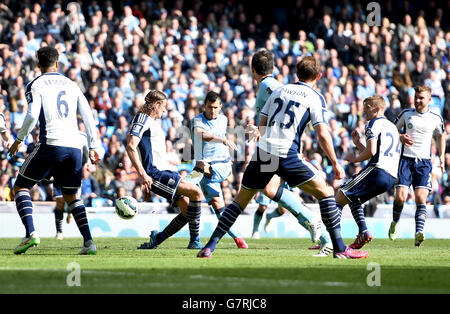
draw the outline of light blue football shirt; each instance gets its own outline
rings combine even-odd
[[[200,128],[213,135],[223,138],[225,138],[227,130],[228,120],[225,115],[221,114],[215,119],[208,120],[205,115],[202,113],[194,117],[191,122],[192,127],[191,131],[194,149],[194,158],[197,160],[203,160],[208,162],[229,160],[230,158],[229,148],[222,143],[212,142],[208,142],[201,139],[194,135],[193,128]]]
[[[274,90],[283,85],[273,77],[269,76],[265,78],[260,82],[256,96],[256,102],[255,106],[256,112],[256,122],[255,120],[256,125],[258,125],[260,118],[260,113],[265,104],[267,100]]]

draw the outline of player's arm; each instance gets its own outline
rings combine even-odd
[[[89,158],[94,165],[101,159],[98,149],[100,147],[100,143],[97,139],[97,130],[92,112],[92,111],[86,98],[81,92],[80,90],[78,98],[78,109],[80,113],[84,123],[86,131],[88,143],[89,153]]]
[[[403,110],[399,115],[394,121],[394,123],[396,126],[399,132],[399,138],[401,143],[407,146],[410,146],[414,144],[413,140],[411,136],[405,133],[400,133],[403,131],[405,123],[405,114],[406,110]]]
[[[438,126],[434,131],[434,133],[436,136],[436,147],[438,151],[440,163],[440,167],[443,173],[445,172],[445,159],[446,139],[446,133],[444,127],[443,120],[441,120],[441,122]]]
[[[319,123],[314,126],[316,133],[320,146],[332,164],[333,170],[335,174],[335,178],[339,180],[345,178],[345,172],[343,168],[339,165],[334,148],[331,136],[327,124],[323,123]]]
[[[376,138],[371,138],[371,139],[367,141],[367,146],[364,146],[361,142],[360,144],[362,149],[361,150],[358,144],[358,149],[360,150],[360,154],[356,156],[353,157],[353,158],[349,156],[347,159],[349,162],[356,163],[364,161],[369,159],[373,156],[374,156],[377,150],[377,142]]]
[[[152,183],[153,183],[152,179],[146,172],[142,164],[137,148],[139,143],[141,139],[137,136],[129,133],[127,143],[126,150],[131,161],[139,176],[143,187],[146,192],[150,192]]]
[[[234,150],[237,150],[237,147],[234,142],[229,140],[226,138],[224,138],[214,135],[199,127],[194,127],[193,132],[194,130],[194,135],[200,139],[207,142],[222,143],[222,144],[231,148]]]
[[[19,149],[21,144],[34,128],[38,120],[42,105],[41,97],[34,88],[30,88],[32,89],[26,93],[26,97],[28,104],[28,110],[20,130],[15,141],[8,150],[8,154],[12,157],[17,153]]]
[[[437,138],[437,147],[439,155],[440,165],[440,167],[443,173],[445,172],[445,154],[446,142],[446,138],[445,133],[441,133],[443,134],[439,134]]]

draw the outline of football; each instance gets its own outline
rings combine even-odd
[[[138,213],[138,203],[136,199],[127,195],[116,200],[115,205],[115,211],[120,218],[125,219],[131,219],[137,215]]]

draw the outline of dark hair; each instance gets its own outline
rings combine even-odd
[[[258,75],[264,75],[271,74],[273,70],[274,62],[274,58],[272,53],[266,49],[261,49],[254,54],[252,58],[251,65],[251,66],[255,71]]]
[[[213,103],[220,97],[219,94],[213,91],[209,91],[206,96],[205,98],[204,105],[211,103]]]
[[[58,51],[54,48],[49,46],[46,46],[41,48],[37,51],[37,55],[38,61],[41,67],[45,69],[55,64],[55,63],[58,59],[59,55]]]
[[[296,73],[299,80],[302,81],[306,82],[310,81],[315,80],[320,73],[320,65],[318,61],[318,60],[313,57],[309,56],[307,56],[302,59],[296,66]]]

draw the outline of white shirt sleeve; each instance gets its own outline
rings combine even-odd
[[[322,95],[316,95],[319,97],[320,103],[320,104],[315,102],[311,107],[310,105],[310,117],[313,127],[320,124],[328,124],[326,117],[328,110],[327,111],[327,106],[325,100]]]
[[[101,146],[97,137],[97,130],[95,122],[92,111],[86,98],[80,90],[78,97],[78,109],[85,125],[88,142],[88,149],[97,149]]]
[[[41,95],[34,89],[36,88],[31,87],[30,91],[26,93],[26,97],[28,104],[28,108],[27,113],[24,120],[19,133],[18,132],[17,139],[22,142],[29,134],[33,129],[37,122],[38,121],[42,106],[42,100]]]

